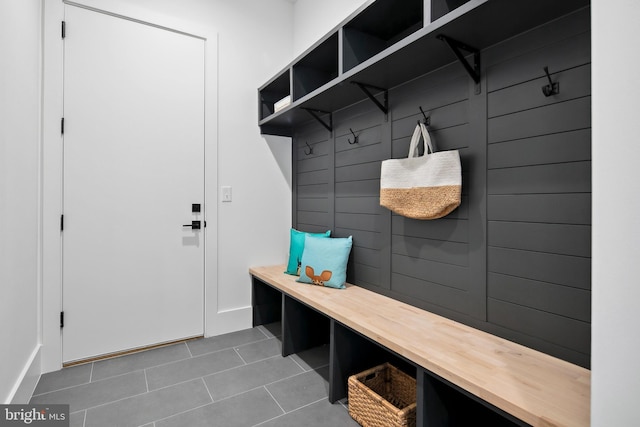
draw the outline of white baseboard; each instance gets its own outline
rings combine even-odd
[[[213,314],[207,314],[207,326],[205,332],[205,337],[210,337],[250,328],[252,327],[252,316],[253,308],[251,306],[223,311]]]
[[[41,375],[41,345],[37,345],[28,361],[23,369],[19,378],[8,397],[8,403],[17,404],[27,404],[31,398]]]

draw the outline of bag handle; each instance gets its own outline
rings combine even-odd
[[[424,141],[425,154],[433,153],[434,151],[432,144],[431,138],[429,134],[428,130],[424,123],[419,123],[416,127],[412,136],[410,145],[409,149],[408,158],[419,157],[419,151],[418,149],[420,141],[421,135]]]

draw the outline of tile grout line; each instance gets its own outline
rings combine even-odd
[[[84,427],[86,426],[87,412],[89,411],[85,410],[84,413],[82,426]]]
[[[266,338],[262,338],[245,342],[238,344],[234,344],[217,350],[209,351],[193,356],[193,357],[197,357],[222,351],[244,346],[253,344],[266,341],[276,337],[268,337],[261,331],[260,331]],[[202,340],[215,339],[216,337],[210,338],[202,338]],[[200,342],[196,340],[192,342]]]
[[[303,372],[307,372],[307,369],[302,366],[297,360],[290,355],[291,356],[287,356],[287,358],[290,358],[297,366],[301,368]]]
[[[93,375],[95,364],[95,362],[92,362],[91,364],[91,368],[89,382],[90,384],[93,380]]]
[[[263,421],[251,427],[257,427],[264,424],[282,417],[286,415],[291,414],[304,409],[310,406],[320,402],[328,398],[322,398],[320,399],[302,406],[293,410],[289,412],[286,412],[282,414],[272,418],[268,420]]]
[[[201,379],[204,385],[211,400],[211,403],[213,403],[215,402],[207,384],[203,377],[201,377]]]
[[[242,356],[241,357],[239,350],[238,352],[238,348],[234,348],[234,350],[238,356],[244,364],[243,366],[247,366],[248,364]]]
[[[190,358],[193,358],[194,357],[192,352],[191,351],[191,350],[187,342],[185,342],[184,345],[185,345],[190,356]]]
[[[146,392],[149,393],[149,387],[147,375],[147,370],[145,369],[143,369],[144,377],[145,378]]]
[[[192,411],[194,411],[198,410],[207,406],[213,405],[215,402],[209,402],[211,403],[204,404],[193,408],[178,412],[162,418],[158,419],[153,422],[154,424],[158,422],[182,415],[183,415]]]
[[[269,338],[266,333],[263,329],[263,325],[259,325],[257,328],[264,336],[265,334],[265,337]]]
[[[266,386],[263,386],[264,389],[278,406],[283,412],[282,416],[283,415],[287,413],[282,407],[280,404],[271,393],[267,388]]]
[[[221,402],[225,400],[233,398],[252,391],[258,390],[258,389],[272,385],[282,381],[289,380],[293,378],[310,372],[311,371],[304,371],[296,373],[289,376],[278,379],[265,384],[255,386],[255,387],[224,397],[218,400],[214,400],[215,403]],[[234,368],[229,369],[233,369],[240,368],[238,367]],[[212,376],[216,374],[212,374],[208,376]]]

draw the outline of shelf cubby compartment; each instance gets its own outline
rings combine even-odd
[[[431,22],[432,22],[470,1],[471,0],[431,0]]]
[[[289,69],[274,78],[269,82],[259,89],[259,102],[260,120],[261,120],[271,115],[275,112],[275,103],[291,95],[291,82]]]
[[[423,28],[424,24],[424,0],[404,0],[400,2],[393,0],[377,0],[344,25],[343,30],[343,73],[348,71],[413,33]]]
[[[338,32],[331,35],[312,49],[293,65],[293,100],[294,102],[322,86],[338,77]]]

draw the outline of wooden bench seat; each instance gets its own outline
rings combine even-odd
[[[297,283],[296,277],[284,274],[285,266],[252,267],[249,272],[253,277],[396,353],[426,371],[433,374],[522,421],[535,426],[588,426],[590,422],[590,371],[562,360],[429,312],[353,285],[341,290]]]

